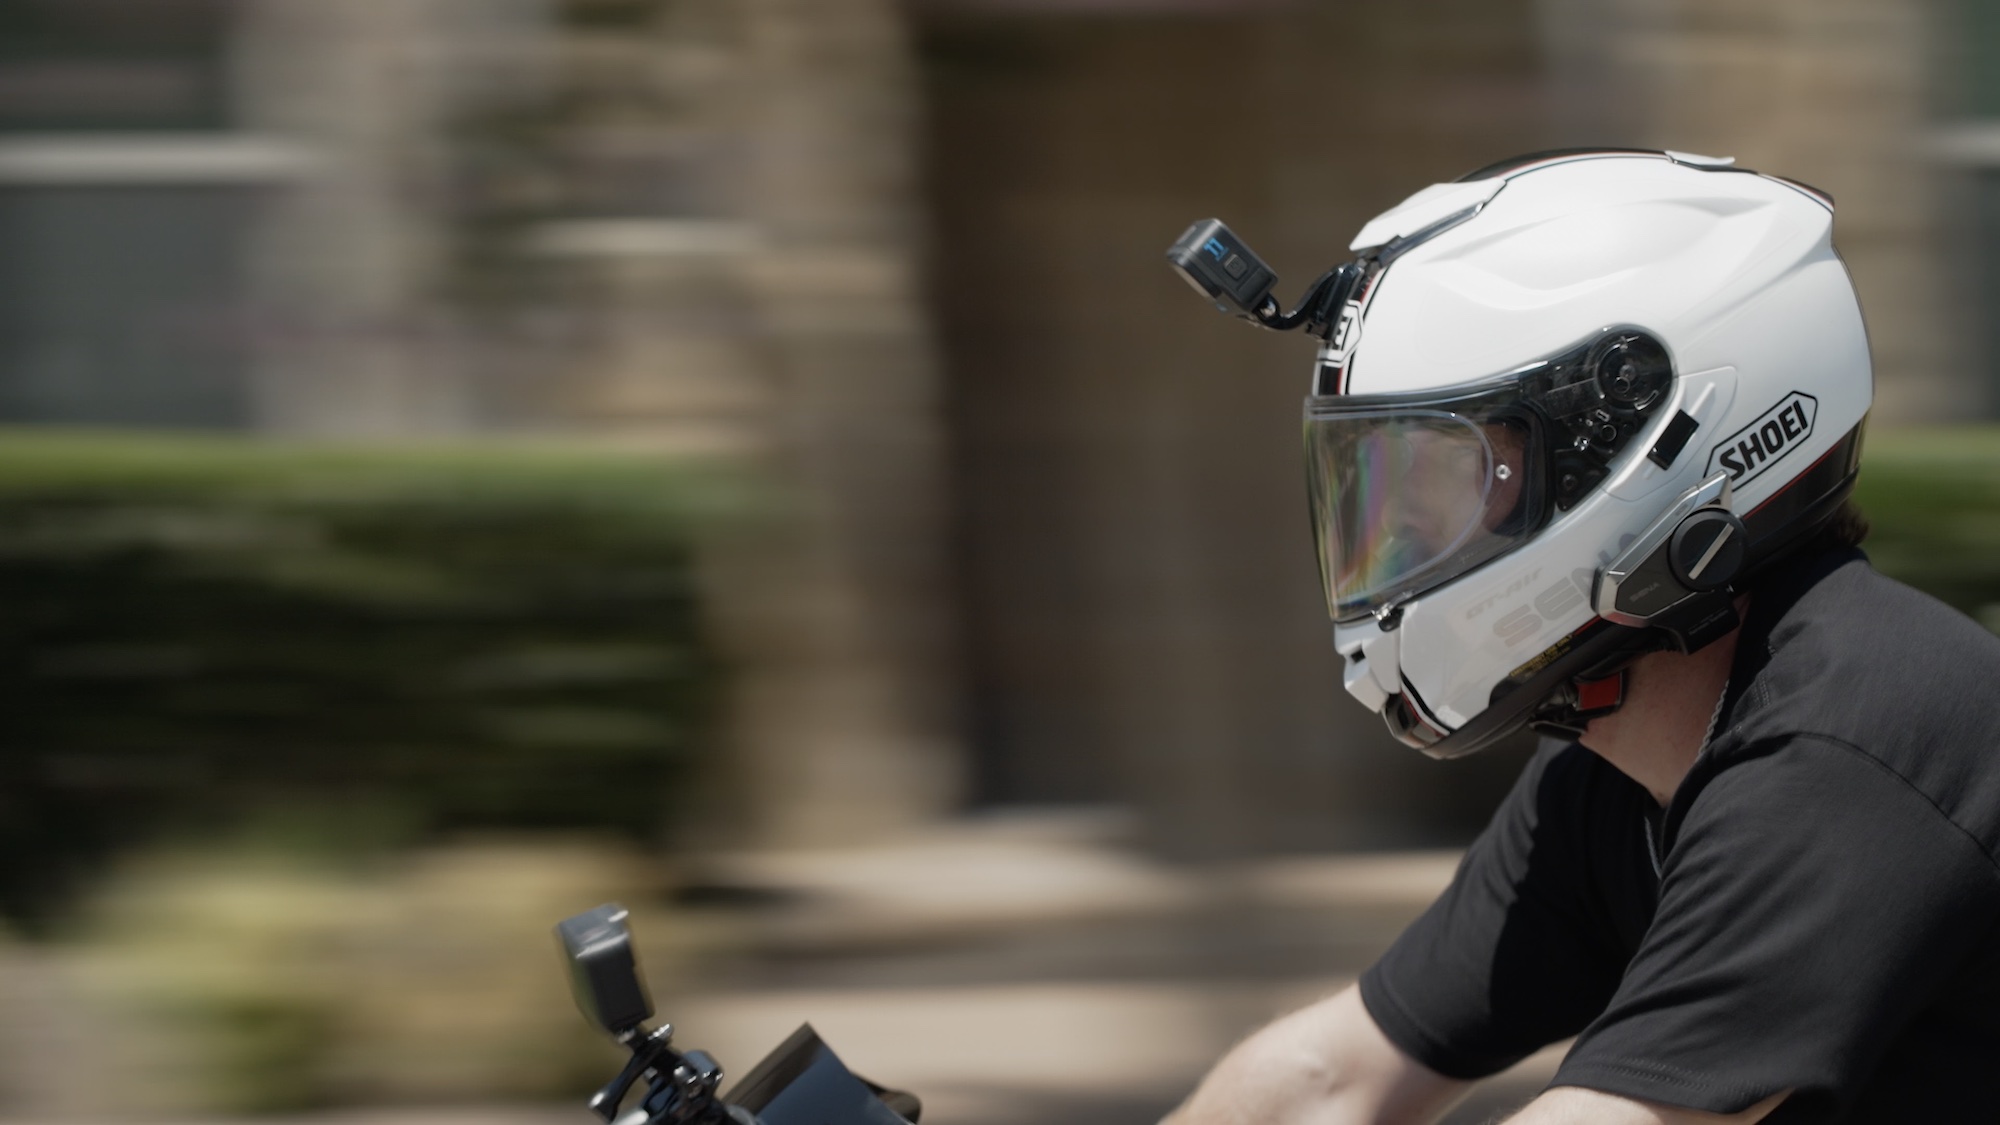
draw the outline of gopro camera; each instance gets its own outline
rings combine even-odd
[[[1171,266],[1194,288],[1226,311],[1232,306],[1242,314],[1263,321],[1278,311],[1271,292],[1277,280],[1277,275],[1218,219],[1211,218],[1193,223],[1166,253]]]
[[[578,1005],[588,1019],[616,1038],[627,1038],[654,1012],[651,1001],[639,975],[625,908],[611,903],[562,921],[555,929],[568,957],[573,992]]]
[[[922,1106],[915,1096],[875,1084],[848,1069],[809,1025],[802,1027],[725,1095],[717,1094],[724,1069],[703,1050],[677,1051],[672,1045],[673,1027],[644,1028],[654,1009],[638,972],[626,910],[615,902],[564,920],[555,929],[566,954],[578,1005],[589,1020],[610,1034],[632,1053],[620,1072],[590,1098],[588,1105],[604,1125],[916,1125]],[[635,1087],[645,1090],[633,1109],[622,1108]]]

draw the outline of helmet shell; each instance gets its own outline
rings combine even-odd
[[[1613,325],[1641,328],[1665,345],[1676,373],[1669,399],[1619,455],[1605,480],[1514,550],[1403,604],[1394,622],[1363,621],[1335,627],[1350,693],[1378,711],[1400,694],[1422,722],[1448,735],[1487,709],[1499,686],[1526,666],[1559,658],[1564,641],[1598,621],[1593,602],[1597,573],[1682,495],[1720,471],[1732,476],[1732,511],[1748,516],[1779,495],[1859,430],[1873,397],[1866,333],[1851,281],[1832,244],[1832,200],[1804,185],[1673,154],[1623,152],[1578,154],[1520,163],[1479,181],[1428,188],[1365,226],[1356,249],[1388,242],[1387,262],[1359,303],[1359,318],[1344,344],[1344,394],[1414,394],[1484,380],[1556,353]],[[1647,455],[1671,421],[1684,412],[1696,427],[1664,467]]]

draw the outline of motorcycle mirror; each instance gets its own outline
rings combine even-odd
[[[619,1040],[627,1039],[653,1012],[652,1003],[638,971],[625,909],[614,902],[563,920],[554,928],[568,958],[575,1001],[585,1017]]]

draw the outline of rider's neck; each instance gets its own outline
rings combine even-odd
[[[1647,789],[1661,807],[1667,805],[1698,757],[1719,699],[1727,685],[1741,628],[1690,655],[1668,650],[1644,656],[1628,668],[1623,705],[1614,713],[1590,721],[1580,742]]]

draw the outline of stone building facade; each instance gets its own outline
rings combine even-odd
[[[0,417],[7,421],[188,426],[340,440],[552,433],[733,458],[781,485],[785,518],[717,540],[708,561],[716,620],[738,670],[731,756],[749,838],[788,845],[854,839],[981,804],[1109,802],[1135,806],[1154,846],[1176,854],[1447,839],[1480,814],[1511,761],[1435,766],[1393,746],[1340,696],[1304,532],[1294,424],[1308,351],[1208,314],[1162,266],[1159,252],[1190,220],[1219,213],[1273,259],[1288,293],[1336,259],[1359,222],[1417,187],[1517,151],[1567,144],[1640,144],[1724,154],[1825,187],[1841,201],[1838,236],[1866,303],[1881,379],[1878,425],[1951,418],[1988,407],[1988,374],[1964,359],[1965,289],[1947,286],[1934,153],[1985,151],[1932,144],[1937,6],[1886,0],[1413,0],[1395,5],[1269,0],[12,0],[0,7]]]

